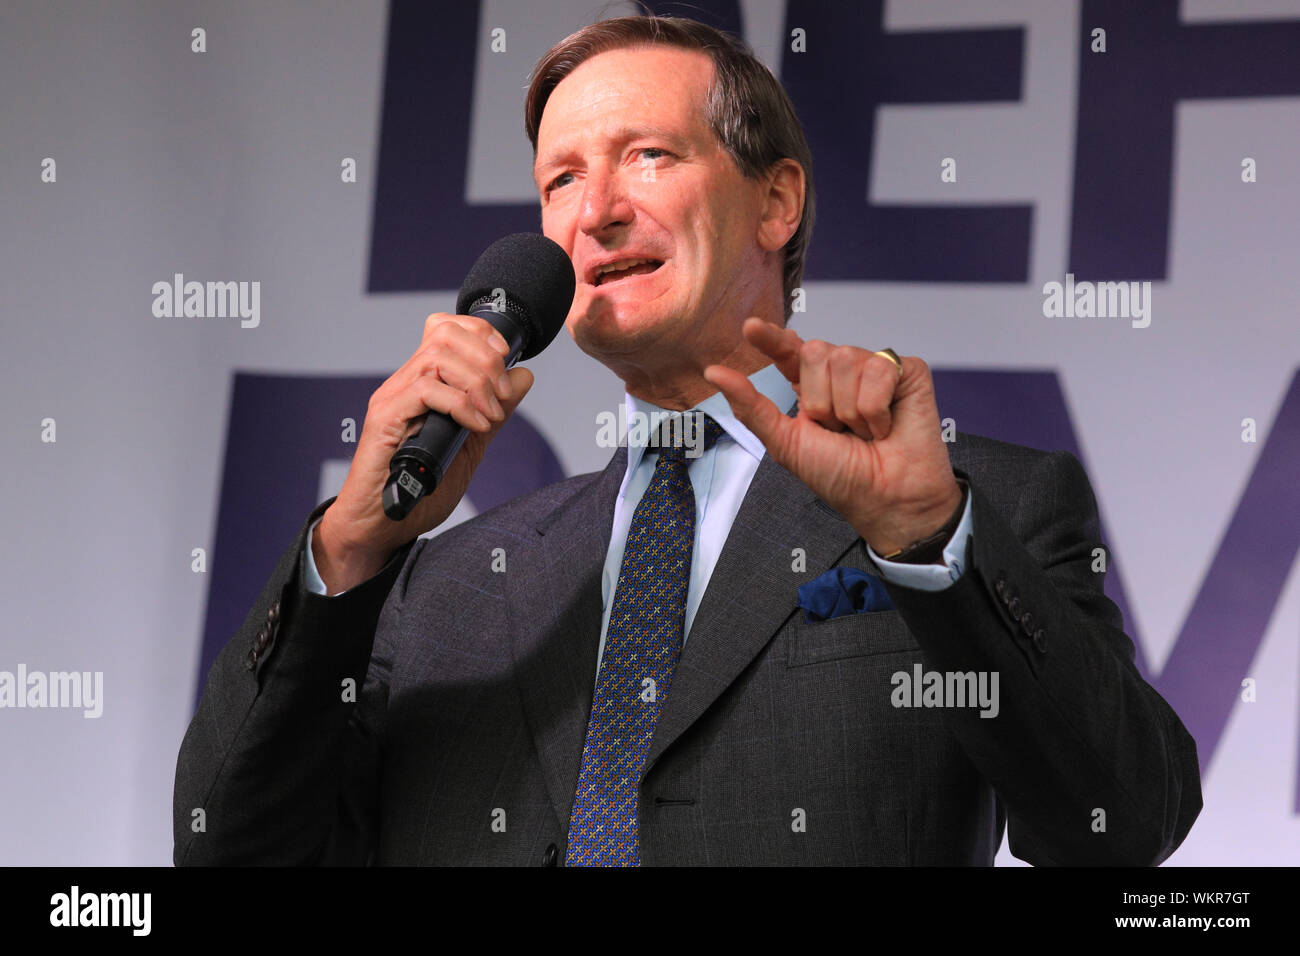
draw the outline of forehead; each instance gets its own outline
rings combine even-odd
[[[714,69],[711,59],[702,52],[664,46],[643,46],[607,51],[586,60],[556,86],[547,101],[538,130],[537,167],[562,158],[562,153],[582,148],[583,142],[633,127],[672,129],[686,136],[708,131],[705,110]]]

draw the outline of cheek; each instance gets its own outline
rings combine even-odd
[[[557,243],[572,258],[574,230],[574,219],[571,213],[561,203],[552,203],[541,210],[541,231],[544,236]]]

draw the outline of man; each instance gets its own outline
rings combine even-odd
[[[619,449],[603,472],[568,479],[500,506],[431,540],[412,540],[451,515],[490,439],[532,386],[528,369],[505,369],[501,337],[472,316],[431,315],[419,350],[374,394],[343,491],[314,511],[240,631],[217,661],[178,760],[175,800],[176,863],[760,864],[765,863],[991,864],[1008,822],[1012,852],[1033,864],[1158,864],[1177,848],[1201,808],[1196,746],[1172,710],[1135,672],[1132,645],[1091,564],[1099,530],[1091,490],[1077,460],[965,435],[943,443],[928,367],[919,358],[802,339],[786,326],[812,223],[811,161],[782,88],[740,45],[692,21],[624,17],[592,25],[559,44],[537,66],[526,108],[545,233],[569,253],[580,281],[566,327],[579,346],[622,378],[632,411],[702,413],[706,443],[698,458],[639,440]],[[450,414],[472,433],[444,483],[401,524],[388,521],[378,504],[392,453],[429,408]],[[995,692],[978,707],[943,695],[966,675]]]

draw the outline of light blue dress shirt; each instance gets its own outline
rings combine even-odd
[[[734,520],[765,451],[761,441],[735,417],[724,396],[719,391],[692,408],[712,417],[726,432],[712,447],[690,463],[689,472],[696,503],[697,515],[684,625],[684,641]],[[647,448],[643,430],[630,430],[627,467],[615,505],[611,536],[602,575],[602,624],[599,655],[603,653],[615,588],[633,515],[650,481],[658,455]],[[972,530],[970,498],[968,494],[963,517],[943,553],[944,565],[917,565],[885,561],[868,546],[868,551],[887,581],[919,590],[940,591],[961,578],[967,541]],[[755,388],[784,412],[790,409],[797,397],[790,384],[773,364],[748,377]],[[311,545],[315,522],[307,535],[304,560],[305,582],[308,591],[323,595],[328,592],[314,565]],[[653,421],[653,413],[665,414],[669,411],[625,393],[627,421],[641,414]]]

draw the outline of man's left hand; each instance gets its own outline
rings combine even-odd
[[[887,357],[859,347],[833,345],[819,340],[804,342],[795,331],[750,317],[742,330],[748,342],[770,358],[799,394],[798,414],[792,419],[756,389],[742,373],[714,364],[704,370],[704,378],[721,390],[737,418],[762,441],[769,454],[845,518],[878,555],[887,555],[936,533],[950,519],[963,499],[942,437],[930,370],[924,361],[914,356],[901,357],[902,371]]]

